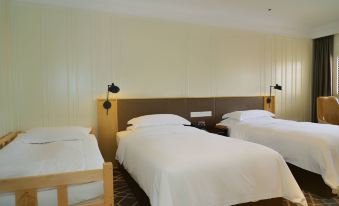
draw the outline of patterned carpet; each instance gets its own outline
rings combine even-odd
[[[133,193],[129,187],[123,175],[118,168],[114,168],[114,200],[115,206],[140,206],[136,199],[135,195]]]
[[[135,197],[135,196],[129,187],[124,177],[121,172],[118,168],[114,168],[114,190],[115,202],[115,206],[140,206]],[[303,191],[307,200],[309,206],[339,206],[339,198],[338,196],[331,198],[324,198],[308,192]]]
[[[309,206],[339,206],[339,198],[338,196],[331,198],[324,198],[312,193],[303,191]]]

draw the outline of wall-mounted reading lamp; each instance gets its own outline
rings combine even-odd
[[[268,105],[269,103],[270,105],[272,97],[271,92],[272,94],[272,88],[273,88],[277,90],[282,90],[282,86],[277,84],[274,86],[270,86],[270,97],[268,98],[267,99],[266,101]]]
[[[111,102],[109,100],[109,95],[110,91],[112,93],[118,93],[120,90],[120,88],[113,83],[110,85],[108,85],[107,94],[106,100],[103,104],[103,106],[106,110],[107,115],[108,115],[108,111],[111,107]]]

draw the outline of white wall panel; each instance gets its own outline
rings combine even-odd
[[[14,77],[12,82],[14,90],[13,94],[15,98],[14,104],[16,109],[14,114],[17,120],[17,127],[20,128],[24,125],[28,127],[36,125],[43,124],[44,111],[48,111],[46,107],[48,104],[42,100],[47,96],[43,93],[45,85],[41,61],[41,22],[41,14],[40,10],[32,7],[27,8],[19,8],[15,11],[17,15],[13,15],[13,22],[21,22],[21,25],[13,24],[12,49],[11,57],[15,59],[12,59],[12,70]]]
[[[93,108],[95,108],[95,103],[93,100],[96,98],[93,94],[95,93],[94,82],[94,66],[92,57],[94,53],[92,49],[93,42],[92,41],[92,36],[91,17],[88,13],[79,11],[72,11],[71,20],[70,31],[71,39],[70,44],[71,59],[70,57],[72,71],[71,80],[71,95],[72,109],[73,113],[71,116],[71,124],[88,125],[94,125],[96,124],[92,117],[96,114]],[[102,88],[101,93],[104,88]],[[83,103],[88,102],[85,104]]]
[[[11,70],[10,61],[10,32],[11,28],[10,23],[10,0],[0,0],[0,136],[12,131],[16,128],[16,125],[14,113],[12,86],[12,79],[13,75]]]
[[[207,27],[197,26],[189,26],[188,33],[187,33],[189,37],[188,40],[187,73],[187,95],[195,97],[210,97],[215,96],[215,78],[214,80],[215,72],[215,51],[213,41],[213,37],[214,29]]]
[[[152,20],[148,20],[132,18],[121,18],[119,25],[121,32],[121,67],[118,74],[119,83],[123,89],[120,97],[157,97],[176,96],[174,97],[186,96],[186,89],[187,49],[187,32],[186,25],[182,24]]]
[[[276,97],[276,112],[279,117],[288,119],[301,120],[310,120],[310,103],[311,87],[310,83],[311,77],[311,61],[312,43],[310,40],[285,37],[278,36],[274,36],[272,41],[267,41],[269,48],[271,45],[270,56],[272,57],[265,60],[271,62],[272,66],[265,70],[266,75],[264,75],[265,80],[267,86],[271,81],[272,85],[276,83],[283,85],[282,91],[272,90]],[[267,87],[266,95],[269,93],[269,87]]]
[[[216,96],[244,96],[259,95],[260,89],[260,69],[262,68],[264,60],[264,45],[265,35],[253,33],[223,30],[218,30],[214,36],[216,43],[215,53],[216,57],[215,58],[216,72],[214,77],[212,77],[216,82]]]
[[[44,125],[96,125],[96,115],[95,98],[105,95],[108,83],[115,82],[120,86],[121,90],[117,97],[192,97],[215,96],[252,96],[269,94],[269,85],[278,83],[283,85],[283,91],[273,91],[277,98],[277,113],[279,117],[300,120],[309,120],[310,96],[311,39],[294,38],[262,33],[248,32],[153,19],[121,16],[84,10],[16,3],[12,5],[12,66],[14,82],[7,80],[1,84],[12,85],[4,93],[14,93],[15,97],[10,104],[19,109],[16,115],[19,130]]]
[[[47,11],[44,10],[42,30],[44,37],[42,44],[44,48],[44,53],[42,54],[44,61],[43,69],[46,73],[47,83],[46,87],[48,96],[46,96],[47,100],[47,119],[46,124],[51,125],[69,124],[70,116],[70,97],[71,87],[70,89],[71,81],[69,71],[72,69],[70,63],[70,54],[68,40],[69,36],[68,25],[68,10],[57,8],[51,8]]]

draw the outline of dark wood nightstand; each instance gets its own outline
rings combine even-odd
[[[228,128],[226,126],[222,126],[218,125],[212,128],[208,128],[207,130],[208,132],[224,136],[228,136]]]
[[[189,126],[194,127],[199,129],[204,130],[208,132],[224,136],[227,136],[228,138],[228,127],[219,125],[217,125],[214,127],[198,126],[197,124],[193,124],[191,125],[186,125],[184,126]]]

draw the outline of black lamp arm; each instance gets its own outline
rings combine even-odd
[[[110,85],[108,85],[108,87],[106,97],[106,102],[108,100],[109,96],[109,89]]]
[[[275,86],[270,86],[270,94],[269,99],[268,97],[266,101],[267,103],[268,104],[270,105],[272,96],[271,94],[272,92],[272,87],[273,87]]]
[[[110,92],[114,93],[118,93],[120,90],[120,88],[113,83],[110,85],[108,85],[106,99],[104,103],[103,102],[103,106],[106,110],[107,115],[108,115],[108,111],[111,107],[111,102],[109,100],[109,94]]]
[[[277,84],[273,85],[275,86],[270,86],[270,94],[269,99],[268,97],[266,101],[268,105],[269,103],[269,106],[272,100],[272,88],[276,89],[277,90],[282,90],[282,86]]]
[[[109,100],[109,89],[110,85],[108,85],[107,93],[105,103],[104,101],[103,106],[106,110],[106,114],[108,115],[108,111],[111,107],[111,104]]]

